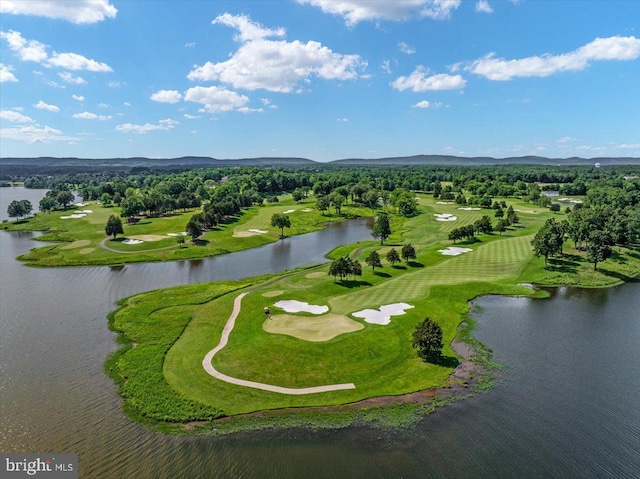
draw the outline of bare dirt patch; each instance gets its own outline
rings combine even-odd
[[[353,332],[363,329],[364,325],[352,320],[346,316],[331,313],[316,317],[300,316],[285,314],[272,315],[271,319],[266,319],[263,324],[263,329],[267,332],[275,334],[282,334],[292,336],[302,340],[314,342],[322,342],[330,340],[342,334]]]

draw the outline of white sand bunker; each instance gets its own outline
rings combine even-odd
[[[95,212],[92,210],[79,210],[74,212],[77,214],[89,214]]]
[[[87,215],[84,213],[76,213],[78,214],[73,214],[59,217],[62,219],[79,219],[84,217]]]
[[[318,315],[323,314],[329,311],[329,306],[311,305],[306,302],[302,302],[295,300],[282,300],[275,303],[275,307],[276,306],[284,310],[289,313],[306,312]]]
[[[310,212],[314,210],[311,208],[306,208],[301,211],[306,212]]]
[[[254,229],[250,229],[247,231],[259,234],[265,234],[269,232],[266,230]]]
[[[133,245],[141,244],[145,242],[144,241],[136,239],[132,239],[128,238],[122,241],[122,244]]]
[[[474,207],[460,207],[459,210],[470,211],[480,211],[481,209],[482,208]]]
[[[78,202],[80,203],[74,203],[74,206],[83,207],[89,205],[86,203]]]
[[[441,205],[450,205],[455,203],[453,202],[447,202],[440,201],[436,202],[436,204]]]
[[[434,217],[435,215],[437,221],[441,221],[445,222],[450,221],[456,221],[457,217],[451,214],[445,213],[443,214],[434,214]]]
[[[570,200],[570,203],[577,204],[582,204],[583,202],[582,200],[578,200],[574,199],[575,200]]]
[[[174,237],[181,236],[187,236],[188,233],[186,232],[183,232],[179,233],[169,233],[166,235]]]
[[[287,214],[292,213],[296,211],[295,209],[290,209],[285,211],[284,210],[283,214]]]
[[[473,251],[473,250],[469,248],[455,247],[449,247],[447,248],[442,250],[438,250],[442,255],[455,256],[465,253]]]
[[[351,314],[355,317],[362,318],[366,321],[365,322],[373,324],[386,325],[391,322],[391,316],[396,316],[405,314],[405,310],[414,308],[414,306],[404,303],[393,303],[395,304],[383,305],[378,309],[380,310],[366,309]]]

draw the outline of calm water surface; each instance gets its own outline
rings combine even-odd
[[[13,259],[36,245],[30,233],[0,233],[0,450],[4,452],[74,452],[80,455],[81,477],[132,478],[430,478],[552,478],[640,478],[640,285],[636,283],[607,290],[554,289],[551,300],[491,297],[480,299],[476,336],[494,350],[495,357],[507,366],[499,386],[486,393],[436,411],[411,432],[381,432],[358,427],[336,432],[289,431],[242,434],[224,438],[166,436],[150,432],[126,419],[113,382],[101,371],[106,356],[116,349],[114,334],[108,330],[105,316],[121,297],[160,287],[226,278],[237,278],[317,262],[332,246],[370,238],[366,222],[355,222],[284,241],[260,249],[197,261],[91,268],[39,269],[25,267]],[[6,205],[13,199],[30,199],[35,207],[44,192],[0,188],[0,214],[6,214]]]

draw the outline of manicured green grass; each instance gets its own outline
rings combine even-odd
[[[242,211],[237,217],[227,219],[212,230],[207,232],[195,244],[189,241],[183,245],[178,245],[178,238],[169,235],[182,233],[190,217],[198,211],[192,210],[156,218],[144,218],[136,224],[124,224],[124,233],[115,240],[106,237],[104,227],[109,216],[121,214],[119,207],[107,207],[94,203],[81,207],[73,207],[66,211],[57,211],[50,213],[39,213],[33,218],[21,222],[4,224],[5,228],[15,230],[44,231],[45,235],[37,239],[63,243],[34,249],[18,258],[33,266],[61,266],[106,265],[142,262],[194,259],[247,249],[278,241],[281,231],[270,225],[271,215],[288,210],[297,210],[290,214],[292,227],[285,229],[285,235],[295,235],[323,229],[328,221],[341,221],[348,217],[372,215],[371,210],[347,205],[343,207],[343,217],[330,214],[322,215],[310,201],[297,204],[284,196],[278,204],[250,208]],[[158,241],[145,241],[141,244],[129,245],[121,242],[125,238],[146,235],[157,235],[165,237]],[[89,209],[94,211],[80,219],[63,219],[59,217],[71,215],[76,209]],[[76,241],[90,241],[82,248],[67,248],[68,244]],[[267,234],[243,236],[250,229],[267,230]],[[105,239],[105,246],[118,252],[105,250],[99,243]],[[301,211],[311,207],[311,212]]]
[[[114,317],[127,317],[116,326],[125,331],[154,327],[159,332],[158,324],[179,324],[185,330],[166,328],[169,339],[161,340],[152,361],[129,361],[126,356],[141,346],[122,354],[123,364],[131,370],[123,392],[133,405],[144,401],[160,382],[168,405],[165,416],[152,407],[150,416],[167,420],[186,421],[212,414],[235,415],[254,411],[307,406],[340,405],[371,397],[402,394],[444,385],[457,363],[450,345],[469,308],[469,300],[484,294],[517,294],[533,296],[539,294],[516,283],[531,282],[555,284],[609,285],[638,276],[640,272],[640,254],[630,250],[615,253],[613,258],[599,265],[599,272],[593,273],[583,254],[572,251],[544,267],[543,259],[534,257],[529,241],[551,212],[524,212],[528,205],[508,199],[520,212],[521,223],[503,234],[481,235],[474,242],[461,244],[474,250],[456,257],[444,256],[437,251],[454,244],[446,239],[447,231],[433,216],[433,199],[421,199],[421,213],[413,218],[397,221],[395,235],[382,246],[375,241],[337,248],[332,254],[336,257],[353,253],[361,247],[359,259],[363,264],[363,277],[338,283],[327,274],[328,266],[279,276],[267,283],[247,279],[251,287],[223,295],[220,288],[242,288],[242,283],[203,284],[180,290],[167,290],[177,299],[161,304],[157,300],[165,294],[133,297]],[[328,341],[314,342],[264,331],[265,316],[262,308],[269,306],[274,314],[278,313],[275,301],[293,299],[330,307],[331,313],[345,315],[364,325],[361,330],[342,334]],[[279,386],[298,388],[354,382],[356,389],[292,396],[229,384],[209,376],[202,367],[203,357],[218,344],[222,330],[232,310],[234,299],[242,291],[248,291],[227,346],[214,357],[213,364],[218,371],[233,377]],[[443,330],[445,360],[436,365],[422,362],[411,346],[411,335],[416,325],[427,316],[438,322]],[[374,272],[364,264],[364,259],[371,250],[378,250],[383,257],[390,247],[400,248],[401,241],[416,246],[417,259],[393,267],[383,260],[384,266]],[[393,317],[388,325],[369,324],[351,315],[357,310],[405,301],[414,306],[403,315]],[[178,415],[174,405],[185,399],[198,406]],[[472,222],[494,210],[480,210],[469,214],[464,221]],[[344,416],[346,422],[363,420],[363,415]],[[155,378],[152,382],[129,380],[149,375]],[[158,365],[162,359],[163,384],[158,375]],[[256,226],[261,212],[250,212]],[[278,205],[279,210],[294,209],[286,205]],[[144,406],[139,406],[140,414],[148,415]]]

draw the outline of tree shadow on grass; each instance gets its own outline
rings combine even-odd
[[[431,358],[425,359],[422,361],[432,364],[449,368],[456,368],[460,364],[458,359],[453,356],[440,356],[436,358]]]
[[[381,277],[383,277],[387,278],[391,276],[389,273],[379,271],[375,271],[377,272],[374,272],[374,275]]]
[[[580,257],[573,255],[569,255],[562,257],[550,258],[544,268],[549,271],[568,273],[577,273],[580,263],[576,259]]]
[[[196,246],[206,246],[210,243],[209,240],[199,239],[197,239],[192,241],[192,243]]]
[[[409,261],[407,265],[413,268],[420,268],[424,267],[424,264],[419,262],[413,261]]]
[[[392,268],[399,270],[406,270],[407,268],[406,266],[402,265],[392,265]]]
[[[355,288],[362,286],[371,286],[371,283],[367,281],[355,280],[341,280],[337,283],[339,284],[346,287],[350,289]]]
[[[635,283],[640,282],[640,278],[629,276],[619,272],[610,270],[601,266],[599,266],[597,270],[606,276],[614,278],[626,282]]]

